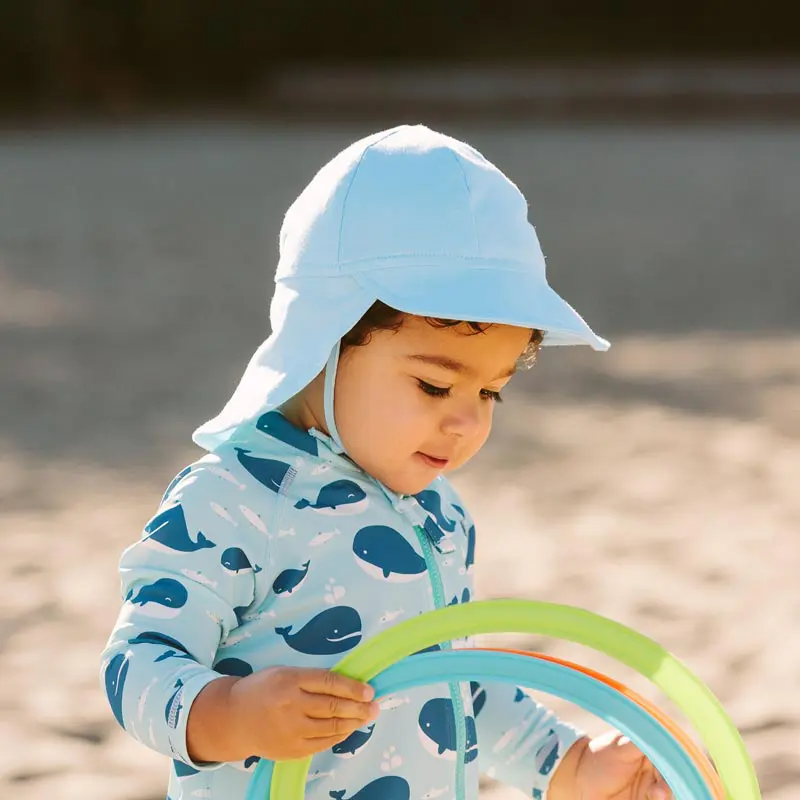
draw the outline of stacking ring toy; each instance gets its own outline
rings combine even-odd
[[[704,753],[686,733],[668,716],[651,702],[624,685],[600,673],[570,661],[542,654],[504,648],[479,648],[494,652],[505,652],[528,656],[536,660],[559,664],[594,678],[627,697],[646,711],[665,728],[692,758],[710,790],[715,800],[725,800],[725,791],[719,776]]]
[[[544,635],[580,643],[612,657],[646,676],[683,711],[697,730],[719,773],[728,800],[761,800],[756,774],[739,733],[709,689],[679,661],[652,640],[626,626],[585,610],[563,605],[531,601],[497,599],[441,608],[398,624],[360,645],[334,666],[335,671],[361,681],[371,681],[377,693],[384,694],[424,683],[468,680],[508,681],[572,699],[628,734],[658,769],[680,800],[711,800],[712,794],[697,766],[668,730],[633,700],[590,676],[555,663],[540,661],[534,671],[529,657],[515,654],[461,650],[411,655],[436,644],[477,634],[511,632]],[[270,800],[302,800],[309,763],[309,758],[275,764],[271,782]],[[256,768],[247,797],[256,799],[250,789],[261,784],[263,773],[272,767],[264,760]],[[534,673],[542,680],[531,680]]]
[[[496,653],[478,650],[460,650],[421,654],[401,661],[382,672],[371,681],[378,698],[422,685],[449,680],[484,680],[524,685],[556,695],[576,704],[599,716],[636,742],[660,772],[680,800],[715,800],[702,774],[692,759],[667,729],[637,704],[604,683],[561,664],[541,661],[533,671],[530,657],[513,653]],[[289,776],[282,782],[279,764],[272,774],[271,798],[278,797],[300,800],[305,792],[306,774],[298,772]],[[267,797],[269,771],[259,763],[247,798]]]

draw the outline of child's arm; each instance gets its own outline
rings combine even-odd
[[[516,687],[505,684],[486,683],[481,685],[485,693],[485,703],[476,716],[480,768],[501,782],[514,786],[534,798],[542,798],[550,787],[552,777],[564,761],[564,755],[584,737],[577,729],[561,720],[552,712]]]
[[[126,549],[119,562],[122,595],[125,601],[102,656],[101,680],[116,720],[133,737],[156,751],[199,768],[215,768],[218,764],[192,764],[186,745],[186,722],[195,699],[207,684],[222,677],[212,668],[221,640],[239,625],[238,615],[254,602],[257,592],[254,569],[242,568],[246,562],[268,572],[267,536],[245,521],[225,520],[225,508],[237,508],[242,499],[238,488],[201,464],[195,466],[170,489],[158,513],[147,525],[142,539]]]
[[[255,754],[275,760],[303,757],[336,744],[378,715],[371,687],[323,669],[274,667],[253,672],[251,665],[233,658],[218,659],[219,643],[235,629],[249,606],[262,602],[275,578],[269,559],[267,532],[272,520],[257,521],[253,513],[239,515],[236,510],[247,497],[237,486],[204,466],[197,466],[170,488],[159,512],[146,527],[144,537],[125,551],[119,563],[124,605],[102,656],[101,677],[115,718],[130,735],[149,747],[196,770],[217,768],[222,762],[241,761]]]

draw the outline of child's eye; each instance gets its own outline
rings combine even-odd
[[[438,387],[420,379],[417,379],[420,389],[429,396],[440,398],[445,398],[449,396],[451,392],[450,388]],[[499,391],[485,390],[481,390],[481,397],[492,402],[502,402],[503,400]]]
[[[438,387],[428,383],[420,379],[417,379],[421,390],[430,396],[442,398],[449,396],[450,392],[449,388]]]

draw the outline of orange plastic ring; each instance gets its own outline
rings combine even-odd
[[[554,663],[573,669],[604,683],[638,704],[666,728],[681,745],[692,758],[703,776],[716,800],[726,800],[726,794],[720,778],[707,756],[683,730],[668,716],[651,702],[619,682],[605,675],[578,664],[552,656],[517,649],[484,647],[475,649],[516,654]]]

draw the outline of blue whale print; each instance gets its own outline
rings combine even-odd
[[[468,603],[470,599],[470,593],[468,587],[465,587],[462,592],[460,602],[463,604]],[[454,596],[448,604],[450,606],[459,604],[459,600],[458,596]]]
[[[329,796],[334,800],[410,800],[410,786],[406,780],[398,776],[383,776],[371,782],[349,798],[345,798],[346,790],[336,791],[330,791]]]
[[[457,738],[455,717],[452,700],[448,698],[436,698],[425,703],[419,715],[419,727],[423,745],[429,753],[447,758],[454,758],[457,750]],[[477,731],[474,718],[468,715],[465,719],[466,735],[464,762],[469,763],[476,759],[478,754],[477,741]]]
[[[551,729],[536,754],[536,765],[540,774],[544,776],[548,775],[554,767],[559,757],[559,742],[554,730]]]
[[[261,416],[256,423],[256,428],[266,434],[297,449],[308,453],[314,456],[318,456],[318,442],[311,434],[296,427],[291,423],[280,413],[276,411],[269,411]]]
[[[431,652],[438,652],[442,649],[440,644],[434,644],[434,645],[427,647],[412,654],[413,655],[421,654]]]
[[[320,612],[295,634],[291,634],[292,625],[275,629],[277,634],[283,637],[290,648],[302,653],[312,655],[327,655],[345,652],[358,645],[362,637],[362,619],[354,608],[346,606],[336,606]]]
[[[357,483],[345,479],[341,479],[325,485],[320,489],[316,502],[312,503],[308,500],[302,499],[295,504],[295,508],[300,509],[310,508],[325,513],[337,512],[342,513],[359,513],[366,504],[366,493]]]
[[[165,660],[169,658],[175,658],[193,660],[192,656],[187,653],[183,652],[179,652],[173,649],[168,649],[154,659],[154,663],[158,663]]]
[[[514,703],[522,702],[527,696],[525,692],[521,688],[517,688],[514,699]]]
[[[121,727],[125,727],[123,715],[123,692],[129,668],[129,661],[127,655],[123,653],[119,653],[110,660],[106,668],[104,676],[106,694],[115,718]]]
[[[253,667],[247,662],[240,659],[231,657],[232,658],[225,658],[213,665],[215,671],[228,676],[246,677],[254,672]]]
[[[355,535],[352,548],[358,564],[373,577],[382,578],[394,582],[405,582],[415,580],[423,576],[427,569],[425,560],[399,532],[393,528],[381,525],[371,525],[360,529]]]
[[[206,538],[202,532],[198,532],[196,541],[191,538],[188,530],[183,508],[180,504],[175,504],[163,510],[150,520],[143,530],[147,535],[142,539],[145,546],[167,552],[168,551],[188,553],[215,547],[215,543]]]
[[[162,633],[154,631],[146,631],[139,634],[132,639],[128,639],[128,643],[133,645],[138,644],[151,644],[167,646],[180,652],[188,654],[188,651],[182,643],[177,640]]]
[[[475,720],[472,716],[465,717],[466,737],[464,759],[465,764],[472,763],[478,756],[478,751],[477,732]]]
[[[474,565],[475,559],[475,550],[476,530],[473,524],[469,529],[467,536],[468,536],[467,552],[466,556],[465,567],[467,571]]]
[[[307,575],[310,564],[310,560],[302,564],[303,569],[287,569],[281,572],[274,581],[272,588],[275,594],[290,593],[301,586]]]
[[[237,458],[244,468],[262,485],[276,493],[280,490],[283,481],[290,468],[285,462],[269,459],[262,459],[251,456],[247,450],[236,447]]]
[[[164,713],[167,726],[173,729],[177,729],[180,719],[180,715],[183,708],[182,702],[183,686],[183,681],[179,678],[175,684],[173,693],[166,704]]]
[[[244,768],[247,770],[249,769],[260,761],[260,757],[256,755],[252,755],[245,759],[243,763]]]
[[[200,771],[178,760],[173,760],[172,762],[173,768],[177,778],[179,779],[191,776],[199,773]]]
[[[452,700],[445,698],[435,698],[425,703],[420,712],[418,723],[422,736],[423,745],[427,751],[440,756],[449,751],[454,754],[457,748],[455,718]]]
[[[374,723],[365,730],[356,730],[343,741],[338,743],[331,748],[334,754],[344,758],[355,756],[369,741],[376,725]]]
[[[431,516],[427,516],[424,521],[423,528],[431,542],[439,552],[443,552],[440,544],[445,537],[445,532],[434,520]]]
[[[430,514],[435,518],[437,525],[445,531],[451,533],[455,530],[456,522],[446,517],[442,509],[442,502],[439,493],[433,490],[424,490],[415,496],[420,505]]]
[[[486,690],[477,682],[471,680],[470,685],[472,697],[473,709],[474,717],[477,718],[484,706],[486,701]]]
[[[260,572],[262,568],[257,565],[252,565],[249,559],[243,550],[237,547],[232,547],[223,551],[220,561],[222,566],[229,572],[237,574],[241,572],[251,570],[255,573]]]
[[[189,465],[178,473],[168,486],[162,497],[161,502],[162,503],[166,500],[175,487],[192,469],[192,465]]]
[[[186,603],[188,598],[188,593],[185,587],[179,582],[173,579],[165,578],[160,578],[153,583],[142,586],[135,597],[132,589],[125,599],[135,605],[140,605],[144,612],[147,605],[154,607],[144,613],[150,613],[154,616],[161,616],[166,617],[175,616]]]

